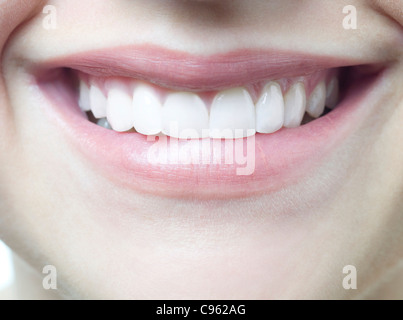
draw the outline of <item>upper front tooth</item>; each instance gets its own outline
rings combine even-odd
[[[326,86],[324,81],[321,81],[316,87],[312,93],[307,103],[307,113],[311,116],[315,118],[317,118],[323,113],[325,108],[326,94]]]
[[[282,128],[284,121],[284,100],[281,88],[279,84],[274,82],[270,82],[264,89],[263,93],[258,102],[256,106],[256,131],[262,133],[272,133]]]
[[[180,92],[176,93],[173,93],[168,96],[163,107],[162,116],[163,121],[162,125],[164,134],[177,138],[203,138],[208,136],[209,120],[208,112],[205,104],[197,94],[184,92]]]
[[[284,126],[287,128],[294,128],[300,126],[306,109],[306,98],[305,87],[302,82],[298,82],[291,87],[285,96],[285,115]]]
[[[90,97],[90,93],[89,89],[87,85],[84,81],[80,81],[79,96],[79,105],[82,111],[87,112],[91,110]]]
[[[236,88],[232,89],[226,90],[217,94],[211,106],[210,119],[210,137],[215,138],[241,138],[256,134],[255,133],[255,108],[251,96],[245,88]]]
[[[100,88],[94,85],[91,85],[90,90],[90,100],[91,110],[96,119],[106,118],[106,114],[107,100]]]
[[[161,103],[152,87],[146,84],[141,84],[135,88],[133,98],[134,126],[137,132],[146,135],[155,135],[159,134],[162,130],[162,107]]]
[[[127,131],[133,128],[133,124],[134,120],[133,117],[132,96],[128,92],[127,88],[123,84],[118,81],[113,80],[109,83],[109,90],[107,102],[107,119],[113,130],[121,132]]]
[[[339,84],[338,79],[337,77],[333,77],[329,83],[327,87],[326,104],[327,107],[331,109],[334,109],[337,105],[339,98]]]

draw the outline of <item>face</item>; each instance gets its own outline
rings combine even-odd
[[[57,267],[59,293],[76,298],[250,299],[367,297],[377,293],[373,290],[403,256],[403,38],[402,1],[247,1],[160,1],[52,0],[1,4],[2,77],[0,90],[0,237],[40,273],[46,264]],[[343,267],[353,265],[358,273],[358,290],[343,289]]]

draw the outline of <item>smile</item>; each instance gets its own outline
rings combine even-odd
[[[317,118],[322,115],[325,109],[325,105],[332,109],[337,105],[339,93],[339,84],[337,76],[329,77],[329,71],[307,77],[301,77],[297,79],[284,79],[263,83],[251,84],[247,87],[230,88],[222,91],[201,93],[181,91],[174,91],[139,81],[121,78],[101,79],[84,75],[79,78],[79,97],[78,104],[84,112],[91,112],[89,118],[93,117],[99,125],[120,132],[130,131],[134,128],[136,132],[145,135],[156,135],[162,133],[171,137],[184,139],[197,137],[218,139],[225,138],[243,138],[256,133],[273,133],[283,128],[294,128],[300,126],[306,113],[313,118]],[[177,124],[178,130],[171,130],[173,122]],[[193,131],[193,135],[188,134]]]
[[[264,192],[273,192],[295,182],[324,161],[354,130],[365,112],[365,100],[377,80],[381,78],[383,68],[368,64],[327,57],[316,57],[279,52],[244,51],[215,56],[195,56],[154,48],[122,48],[92,52],[54,59],[28,68],[33,75],[32,81],[45,98],[48,113],[69,141],[97,168],[116,182],[146,192],[157,193],[168,196],[221,198],[247,196]],[[164,161],[150,161],[150,153],[156,151],[164,154]],[[193,161],[177,161],[180,154],[191,157]],[[245,161],[238,161],[239,152]],[[376,70],[367,73],[361,70]]]

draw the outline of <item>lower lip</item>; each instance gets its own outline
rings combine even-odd
[[[203,154],[208,156],[222,154],[222,158],[216,157],[216,162],[198,160],[192,164],[185,164],[178,160],[178,154],[188,155],[193,154],[200,155],[200,140],[195,147],[195,142],[166,138],[171,152],[176,145],[175,156],[168,156],[166,163],[151,163],[149,156],[156,149],[155,142],[147,141],[147,137],[136,133],[119,133],[94,125],[86,119],[78,108],[75,93],[66,92],[65,85],[47,82],[39,83],[39,88],[47,98],[46,113],[73,146],[78,149],[83,156],[83,161],[87,161],[100,174],[116,184],[142,192],[167,197],[220,199],[225,198],[245,197],[274,192],[296,183],[311,175],[316,168],[325,162],[327,157],[334,152],[355,129],[357,124],[361,120],[367,94],[376,84],[375,78],[371,78],[354,85],[339,106],[327,115],[308,124],[294,129],[284,129],[269,135],[257,134],[254,141],[245,139],[240,142],[230,141],[210,142],[212,146]],[[236,155],[232,162],[224,153],[226,143],[229,148],[234,145]],[[244,147],[242,155],[239,149],[240,144]],[[247,151],[248,142],[253,151]]]

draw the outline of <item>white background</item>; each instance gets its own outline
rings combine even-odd
[[[12,283],[14,274],[13,275],[13,271],[11,259],[11,253],[8,247],[6,247],[0,240],[0,290],[4,289],[6,287]]]

